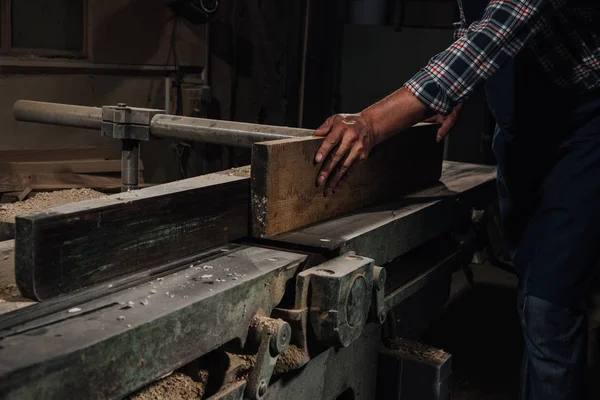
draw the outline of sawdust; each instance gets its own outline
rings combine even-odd
[[[71,189],[52,192],[42,192],[24,201],[0,205],[0,222],[14,223],[15,216],[31,212],[44,210],[63,205],[93,199],[105,197],[105,194],[89,189]]]
[[[251,175],[251,167],[252,166],[249,165],[245,166],[226,170],[221,173],[225,174],[229,176],[244,177],[250,177]]]
[[[447,359],[447,353],[440,349],[434,348],[417,342],[399,338],[393,340],[393,347],[399,351],[404,356],[419,360],[426,361],[441,362]]]
[[[20,292],[17,286],[13,284],[2,287],[0,287],[0,303],[4,302],[9,301],[15,298],[20,298],[21,296]]]
[[[289,345],[285,351],[279,355],[274,371],[275,375],[281,374],[298,369],[302,366],[308,361],[307,357],[303,351],[298,347],[294,345]]]
[[[256,363],[256,355],[240,355],[236,354],[234,355],[242,361],[242,365],[236,374],[236,379],[239,381],[247,379],[249,375],[253,369]]]
[[[208,378],[208,372],[203,370],[199,372],[200,381],[196,382],[189,376],[179,372],[176,372],[150,385],[129,397],[128,400],[160,400],[201,399],[204,395]]]

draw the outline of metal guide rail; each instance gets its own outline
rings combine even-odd
[[[192,366],[203,362],[211,367],[205,399],[334,399],[352,392],[355,399],[375,399],[377,375],[373,373],[383,339],[404,334],[398,325],[411,323],[403,308],[424,292],[436,294],[419,299],[419,304],[431,303],[432,310],[444,306],[451,275],[469,255],[464,253],[468,246],[454,239],[453,232],[470,229],[473,208],[483,208],[494,199],[495,168],[447,162],[440,185],[406,196],[401,202],[369,209],[266,240],[246,239],[210,250],[146,272],[93,287],[0,317],[0,399],[68,399],[73,398],[120,399],[185,365]],[[426,323],[431,314],[421,314],[419,323]],[[241,361],[251,359],[250,367]]]

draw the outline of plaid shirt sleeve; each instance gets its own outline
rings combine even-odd
[[[460,21],[455,23],[454,24],[454,40],[457,40],[465,36],[467,32],[466,20],[462,6],[462,2],[459,0],[458,3],[459,13],[460,17]]]
[[[458,38],[448,49],[433,57],[427,65],[405,84],[405,87],[431,109],[443,115],[449,114],[456,105],[464,101],[480,83],[482,83],[496,72],[512,58],[517,55],[527,42],[537,31],[543,16],[563,5],[567,0],[490,0],[482,19],[457,31]],[[461,8],[461,21],[465,19]]]

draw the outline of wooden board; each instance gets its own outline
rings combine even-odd
[[[59,207],[42,212],[21,215],[16,218],[15,264],[17,284],[25,297],[42,300],[152,267],[173,262],[202,250],[246,236],[248,232],[249,178],[217,174],[213,174],[130,192],[113,195],[106,198],[86,201]]]
[[[21,192],[27,189],[38,190],[83,188],[102,189],[108,190],[120,187],[121,160],[87,159],[85,160],[50,161],[4,162],[0,162],[0,192]],[[140,170],[139,179],[143,184],[143,165],[140,161]]]
[[[351,175],[347,183],[340,188],[334,195],[327,197],[323,194],[323,190],[317,191],[315,183],[321,165],[314,165],[314,157],[323,139],[314,137],[281,140],[255,144],[252,151],[251,217],[253,237],[269,237],[327,219],[373,204],[390,200],[411,190],[418,189],[437,182],[441,175],[442,166],[443,146],[434,142],[438,125],[427,124],[416,126],[374,148],[368,160]]]
[[[69,173],[20,173],[16,174],[0,174],[0,192],[7,192],[20,191],[24,190],[28,187],[34,190],[50,190],[61,189],[84,188],[106,190],[118,188],[121,186],[120,174],[104,175],[100,175]]]
[[[119,146],[115,145],[116,146],[71,148],[63,149],[43,149],[21,150],[0,150],[0,162],[14,162],[37,161],[61,161],[70,160],[93,159],[118,159],[121,155],[121,150]]]
[[[0,174],[31,173],[112,173],[121,171],[121,159],[108,160],[102,159],[84,159],[86,160],[52,161],[38,161],[16,162],[0,162]]]

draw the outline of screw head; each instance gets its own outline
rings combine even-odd
[[[261,382],[258,389],[258,394],[261,398],[265,395],[267,390],[267,386],[265,382],[266,381],[261,381]]]

